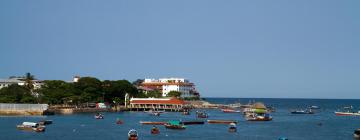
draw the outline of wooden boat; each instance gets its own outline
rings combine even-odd
[[[182,124],[178,121],[169,121],[168,123],[164,124],[165,128],[170,129],[175,129],[182,130],[186,128],[186,126]]]
[[[206,121],[210,124],[228,124],[235,123],[236,125],[237,121],[233,120],[208,120]]]
[[[355,130],[353,135],[355,139],[360,139],[360,128]]]
[[[52,120],[42,120],[38,122],[40,126],[41,125],[47,125],[52,124]]]
[[[167,123],[165,122],[160,122],[146,121],[140,121],[140,124],[147,125],[163,125]]]
[[[234,123],[230,123],[228,131],[231,132],[236,132],[237,130],[236,124]]]
[[[38,123],[30,122],[24,122],[20,125],[15,126],[18,128],[16,129],[30,131],[40,132],[44,132],[45,130],[45,126],[43,125],[39,125]]]
[[[131,129],[128,133],[128,140],[138,140],[138,133],[135,129]]]
[[[151,134],[159,134],[160,132],[159,128],[156,127],[156,126],[153,126],[152,130],[151,128]]]
[[[199,124],[203,124],[206,122],[202,121],[181,121],[180,123],[184,125],[192,125]]]
[[[104,119],[104,116],[102,114],[98,113],[93,117],[96,119]]]
[[[241,111],[239,110],[227,109],[223,109],[221,110],[225,113],[241,113]]]

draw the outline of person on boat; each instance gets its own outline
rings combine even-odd
[[[153,126],[151,130],[151,134],[159,134],[160,132],[160,130],[155,126]]]

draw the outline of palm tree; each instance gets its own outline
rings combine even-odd
[[[33,74],[32,76],[29,72],[25,74],[25,79],[24,77],[25,83],[25,87],[32,92],[34,88],[33,81],[35,78]]]

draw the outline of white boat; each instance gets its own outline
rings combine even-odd
[[[138,133],[135,129],[131,129],[128,133],[128,140],[138,140]]]
[[[38,123],[30,122],[24,122],[20,125],[17,125],[17,129],[22,130],[32,131],[39,132],[44,132],[45,130],[45,126],[43,125],[39,125]]]

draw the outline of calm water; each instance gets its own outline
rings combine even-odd
[[[138,130],[140,140],[196,140],[216,140],[220,139],[233,140],[276,140],[281,136],[285,136],[292,140],[351,140],[354,129],[360,128],[360,117],[336,117],[333,113],[338,107],[352,105],[355,107],[360,107],[360,100],[333,100],[301,99],[255,99],[257,101],[261,101],[267,104],[276,107],[276,112],[272,114],[275,120],[268,122],[248,122],[239,114],[227,114],[223,113],[219,110],[207,110],[210,116],[209,119],[233,119],[238,121],[238,133],[227,133],[228,125],[222,125],[209,124],[199,125],[189,125],[186,130],[166,130],[163,126],[159,126],[161,133],[158,135],[150,135],[151,125],[140,125],[138,121],[163,121],[180,119],[185,120],[195,120],[194,110],[190,116],[184,116],[179,113],[171,112],[163,114],[158,117],[139,112],[104,113],[106,118],[102,120],[95,120],[92,113],[88,113],[69,115],[58,115],[43,117],[0,117],[0,140],[101,140],[126,140],[128,130],[132,128]],[[51,125],[48,125],[45,133],[37,133],[16,130],[15,126],[25,121],[37,121],[41,119],[51,119],[55,122]],[[307,105],[317,105],[321,107],[320,112],[313,115],[290,115],[289,109],[305,107]],[[214,103],[246,103],[253,99],[207,98],[208,101]],[[115,125],[116,118],[121,118],[125,121],[123,125]],[[321,122],[322,126],[316,125]]]

